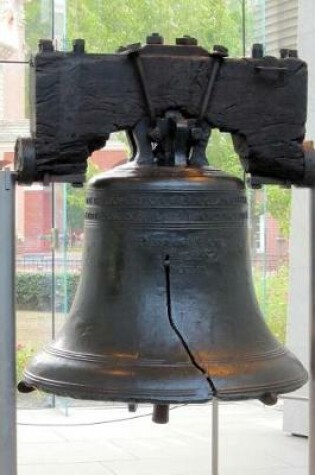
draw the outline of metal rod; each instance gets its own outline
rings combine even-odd
[[[55,264],[56,256],[56,251],[57,243],[58,235],[57,237],[56,219],[55,198],[56,200],[55,191],[55,185],[53,182],[51,185],[51,207],[52,212],[51,219],[51,237],[52,241],[51,252],[51,272],[52,276],[51,287],[51,310],[52,314],[51,325],[51,338],[55,340],[56,332],[56,317],[55,313],[56,301],[56,281],[55,283],[56,275],[56,262]]]
[[[212,69],[210,73],[209,80],[207,86],[206,92],[203,98],[202,103],[201,110],[199,118],[202,120],[206,117],[206,114],[213,91],[215,82],[219,71],[220,70],[221,62],[222,61],[220,57],[212,57]]]
[[[219,402],[217,398],[213,396],[212,403],[212,471],[212,475],[219,475]]]
[[[310,317],[310,382],[309,389],[310,387],[309,410],[309,421],[310,425],[309,430],[309,475],[315,475],[315,188],[311,188],[310,211],[310,247],[311,245],[310,254]]]
[[[268,245],[267,238],[268,240],[267,223],[267,199],[266,186],[263,186],[263,254],[264,252],[263,259],[263,305],[262,305],[264,317],[266,318],[267,311],[268,307],[267,282],[267,267],[268,249]]]
[[[54,341],[56,334],[56,273],[56,256],[57,236],[56,219],[55,212],[56,214],[55,205],[55,185],[53,182],[51,185],[51,202],[52,206],[51,211],[51,219],[52,229],[51,233],[52,237],[51,256],[51,337]],[[53,393],[51,396],[51,403],[53,408],[57,407],[56,406],[56,397]]]
[[[144,70],[142,60],[138,52],[136,52],[135,55],[135,62],[143,94],[149,114],[151,125],[155,125],[156,120],[154,108],[151,99],[148,88],[147,82],[146,82]]]
[[[55,1],[53,0],[51,0],[51,40],[54,41],[55,39]]]
[[[26,64],[30,64],[30,61],[26,61],[10,60],[0,60],[0,64]]]
[[[246,29],[246,0],[242,0],[242,49],[243,57],[247,56],[246,55],[246,44],[247,40],[246,35],[247,34]]]
[[[0,217],[1,221],[0,240],[0,353],[0,376],[1,380],[0,387],[0,475],[17,475],[16,421],[16,387],[15,324],[15,174],[8,170],[4,171],[0,171]]]
[[[285,395],[281,395],[280,394],[279,399],[286,400],[303,401],[309,401],[309,397],[305,396],[297,396]]]

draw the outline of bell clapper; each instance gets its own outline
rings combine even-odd
[[[160,424],[165,424],[169,422],[169,405],[165,404],[155,404],[153,407],[152,421],[155,423]]]
[[[212,435],[212,444],[211,442],[212,450],[212,475],[218,475],[219,471],[219,400],[215,397],[213,397],[212,402],[212,425],[211,429]]]

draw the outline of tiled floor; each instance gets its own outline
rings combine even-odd
[[[150,417],[125,422],[83,426],[49,427],[19,426],[19,475],[211,475],[211,405],[181,407],[171,412],[169,424],[161,426],[152,423]],[[307,475],[307,440],[282,433],[282,414],[281,407],[267,408],[256,402],[246,403],[220,404],[220,475]],[[122,408],[93,409],[77,408],[70,410],[69,416],[65,417],[60,410],[19,411],[18,418],[19,422],[53,424],[77,424],[129,417],[133,415]],[[149,412],[151,408],[145,407],[137,412],[137,415]]]

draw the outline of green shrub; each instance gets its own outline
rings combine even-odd
[[[50,273],[40,273],[34,272],[24,273],[25,272],[16,274],[16,305],[18,310],[25,310],[40,311],[49,310],[52,305],[52,277]],[[73,300],[78,283],[80,275],[76,273],[69,273],[67,274],[57,274],[55,277],[55,299],[56,309],[60,311],[68,311]],[[68,302],[67,308],[65,308],[65,302]]]
[[[263,312],[269,327],[278,340],[285,344],[286,336],[287,317],[288,305],[288,296],[289,274],[288,266],[283,265],[276,272],[267,274],[265,284],[263,281],[263,277],[257,273],[254,276],[257,296],[260,304],[260,307]]]
[[[34,354],[34,350],[33,349],[28,347],[21,344],[18,344],[16,348],[16,376],[17,382],[21,381],[23,378],[23,373],[29,361],[33,355]]]

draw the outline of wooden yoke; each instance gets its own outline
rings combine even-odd
[[[153,146],[158,140],[157,122],[171,111],[179,114],[192,124],[191,129],[210,130],[200,135],[208,138],[212,128],[231,133],[235,147],[245,171],[253,176],[271,178],[291,184],[306,184],[310,178],[306,176],[305,157],[302,145],[304,140],[307,103],[307,65],[292,52],[280,59],[264,56],[259,45],[254,45],[252,58],[227,58],[227,50],[217,45],[211,53],[198,46],[193,38],[186,37],[177,40],[177,45],[148,44],[144,46],[132,45],[115,54],[85,54],[83,40],[77,40],[74,44],[74,52],[55,52],[50,41],[41,41],[41,51],[32,59],[31,70],[32,93],[31,102],[31,139],[18,139],[16,146],[16,167],[21,182],[43,181],[47,177],[61,181],[82,181],[85,173],[87,158],[93,151],[103,147],[110,134],[124,129],[131,134],[140,121],[146,120],[148,125],[147,133]]]

